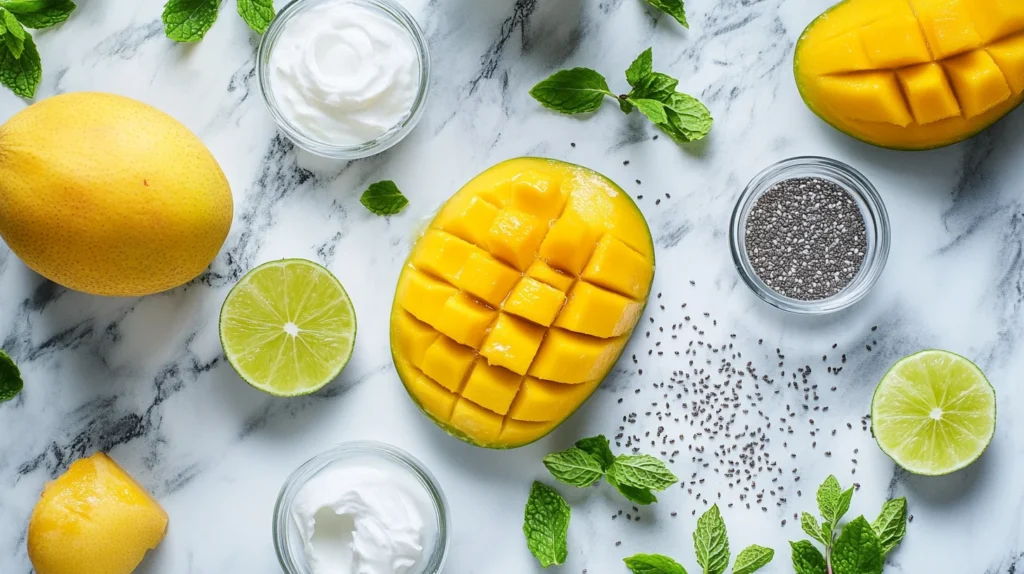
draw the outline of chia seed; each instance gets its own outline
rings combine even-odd
[[[794,178],[777,183],[758,198],[747,218],[745,248],[756,275],[771,289],[784,296],[805,301],[823,300],[837,294],[850,284],[860,269],[867,249],[865,220],[851,194],[838,184],[819,178]]]

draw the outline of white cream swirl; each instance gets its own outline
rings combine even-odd
[[[271,87],[281,113],[303,133],[325,143],[340,145],[357,145],[379,138],[398,124],[410,114],[419,88],[419,58],[410,33],[398,23],[382,12],[343,0],[336,0],[323,3],[293,17],[285,26],[271,51],[269,64]]]

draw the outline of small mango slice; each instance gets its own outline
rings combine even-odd
[[[447,201],[414,248],[401,273],[392,312],[391,340],[396,369],[410,395],[423,412],[450,434],[476,445],[493,448],[514,448],[539,439],[560,424],[591,395],[614,366],[646,303],[654,273],[654,250],[647,224],[628,196],[607,179],[585,168],[546,159],[522,158],[497,165],[474,179]]]
[[[860,140],[883,147],[914,150],[935,148],[959,142],[984,130],[1024,102],[1024,3],[1019,0],[844,0],[811,23],[798,41],[794,62],[798,88],[809,108],[832,126]]]

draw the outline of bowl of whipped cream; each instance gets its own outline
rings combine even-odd
[[[418,460],[400,449],[379,442],[352,442],[343,444],[310,459],[289,476],[281,490],[274,510],[273,529],[275,548],[283,570],[288,574],[435,574],[441,571],[448,551],[450,520],[446,499],[436,480]]]
[[[257,76],[263,100],[279,128],[298,146],[318,156],[341,159],[356,159],[379,153],[398,143],[413,129],[424,111],[430,80],[430,61],[424,34],[412,15],[396,0],[294,0],[280,11],[263,36],[257,55]]]

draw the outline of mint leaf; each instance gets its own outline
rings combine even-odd
[[[696,530],[693,534],[694,546],[698,562],[704,570],[704,574],[723,574],[728,566],[730,554],[726,527],[716,503],[706,512],[698,518]]]
[[[20,371],[15,363],[4,351],[0,350],[0,402],[9,401],[19,394],[23,388],[23,381],[21,377]]]
[[[543,463],[554,477],[561,482],[578,487],[587,487],[600,480],[604,473],[600,463],[595,457],[580,449],[575,447],[565,451],[548,455],[543,459]]]
[[[586,68],[576,68],[557,72],[539,83],[530,90],[530,95],[545,107],[558,112],[568,114],[574,114],[592,112],[599,109],[605,96],[616,97],[611,92],[604,77],[596,71]]]
[[[899,544],[905,535],[906,531],[907,503],[905,498],[898,498],[885,502],[879,516],[871,526],[878,537],[881,550],[883,557]]]
[[[854,490],[851,486],[851,488],[843,492],[840,496],[835,510],[836,514],[832,522],[834,524],[838,524],[841,519],[849,510],[852,500]]]
[[[273,5],[273,0],[237,0],[237,9],[239,14],[251,29],[260,34],[264,33],[274,17],[275,13]]]
[[[878,538],[870,524],[861,516],[848,523],[843,529],[834,546],[831,557],[831,562],[834,574],[881,574],[883,567],[883,557]]]
[[[625,73],[628,82],[630,86],[635,87],[644,78],[653,72],[653,53],[652,48],[648,48],[633,61]]]
[[[621,455],[616,458],[606,473],[620,485],[652,490],[661,491],[676,483],[678,479],[665,465],[662,461],[652,456],[644,454],[637,455]]]
[[[605,480],[614,487],[628,500],[636,504],[645,506],[654,503],[658,501],[656,497],[649,488],[641,488],[619,484],[612,475],[606,473]]]
[[[655,554],[638,554],[624,559],[625,564],[633,574],[687,574],[685,568],[674,560],[666,556]]]
[[[829,539],[824,533],[821,527],[813,516],[806,512],[801,513],[801,527],[804,532],[816,540],[827,546],[832,542]]]
[[[399,213],[407,206],[409,202],[406,197],[402,194],[394,182],[389,180],[385,180],[370,185],[368,189],[361,195],[360,202],[370,211],[380,216],[393,215]]]
[[[31,36],[26,34],[23,50],[20,57],[16,57],[6,46],[0,46],[0,84],[9,88],[16,94],[25,98],[32,98],[41,79],[41,58]]]
[[[0,5],[16,15],[19,21],[26,27],[36,29],[48,28],[65,21],[76,8],[75,3],[71,0],[6,0],[0,1]]]
[[[630,102],[654,124],[660,124],[667,121],[667,117],[664,105],[660,101],[649,99],[629,99]]]
[[[658,126],[677,143],[686,143],[699,140],[705,137],[710,131],[713,121],[710,111],[699,100],[688,95],[676,92],[670,96],[668,100],[664,102],[668,121]]]
[[[598,436],[581,439],[575,443],[575,447],[587,453],[597,459],[601,465],[602,471],[607,470],[612,464],[615,458],[610,448],[610,442],[603,434]]]
[[[27,33],[12,13],[0,7],[0,18],[6,31],[3,37],[4,44],[15,59],[19,59],[24,51],[25,40]]]
[[[162,18],[165,28],[165,34],[169,39],[179,42],[197,42],[201,40],[217,19],[220,0],[168,0],[163,11]]]
[[[824,520],[836,524],[835,516],[836,512],[842,492],[841,487],[837,479],[834,475],[830,475],[819,488],[816,495],[816,498],[820,514]]]
[[[649,4],[663,11],[671,16],[685,28],[689,28],[685,13],[683,0],[646,0]]]
[[[810,541],[791,542],[793,568],[797,574],[828,574],[828,570],[826,562],[820,551]]]
[[[674,78],[659,72],[651,72],[642,78],[634,87],[629,96],[633,98],[653,99],[664,103],[668,101],[675,92],[679,82]]]
[[[733,566],[732,574],[751,574],[755,572],[772,561],[774,557],[774,550],[756,545],[751,545],[740,552]]]
[[[571,511],[567,503],[557,491],[535,480],[532,486],[525,510],[523,531],[530,551],[538,560],[543,567],[563,564],[567,557],[567,534]]]

